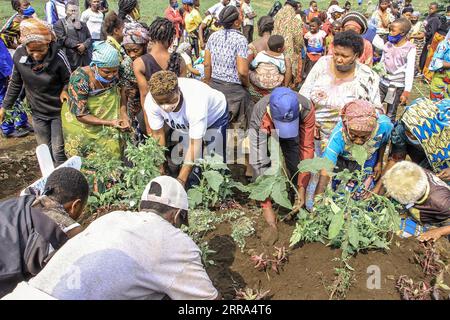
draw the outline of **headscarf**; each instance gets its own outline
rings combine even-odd
[[[347,15],[346,14],[342,20],[342,24],[343,26],[351,22],[356,23],[360,26],[361,30],[361,34],[365,34],[367,32],[368,28],[368,22],[366,18],[362,14],[358,12],[352,11],[353,12],[349,12]]]
[[[411,14],[415,17],[420,17],[420,12],[419,11],[415,11]]]
[[[369,102],[365,100],[356,100],[346,104],[341,111],[341,115],[343,126],[348,133],[350,129],[351,130],[362,132],[372,132],[376,129],[377,125],[377,115],[375,106]]]
[[[31,42],[39,42],[48,44],[56,39],[56,37],[49,24],[41,20],[33,18],[29,18],[22,21],[20,25],[20,44],[26,45]]]
[[[140,44],[144,45],[148,43],[150,39],[149,38],[148,30],[145,28],[139,23],[135,22],[130,22],[132,23],[127,23],[125,24],[123,32],[124,36],[123,40],[122,45],[131,44]]]
[[[101,41],[99,42],[95,42],[93,46],[93,50],[91,66],[95,65],[100,68],[112,68],[120,66],[120,57],[119,53],[116,48],[111,45],[105,41]]]

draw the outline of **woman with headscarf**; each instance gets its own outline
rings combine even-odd
[[[247,58],[248,54],[248,44],[247,40],[240,31],[242,21],[238,9],[233,6],[227,6],[221,12],[219,16],[220,22],[224,28],[212,34],[207,44],[205,52],[205,77],[204,82],[208,84],[213,88],[223,93],[227,99],[230,115],[230,122],[237,122],[245,128],[246,124],[245,118],[247,109],[251,105],[250,95],[247,90],[249,86],[249,66]]]
[[[120,79],[120,83],[123,90],[122,92],[127,102],[127,110],[133,126],[137,131],[139,141],[142,137],[141,134],[145,133],[145,123],[143,115],[138,84],[136,77],[132,71],[132,62],[131,64],[131,73],[127,76]],[[122,46],[131,62],[144,55],[146,51],[149,40],[148,30],[140,24],[135,22],[136,23],[126,23],[123,31],[124,37],[123,36]]]
[[[22,45],[16,51],[13,57],[14,67],[10,83],[0,113],[0,123],[3,119],[4,111],[12,108],[24,86],[27,100],[30,106],[35,133],[38,144],[48,144],[54,161],[57,166],[66,160],[64,152],[64,143],[61,125],[61,105],[63,100],[67,98],[67,87],[70,76],[70,65],[63,51],[59,49],[55,40],[55,36],[49,25],[42,21],[31,18],[23,21],[20,26],[21,37],[20,41]]]
[[[368,23],[366,18],[361,13],[357,12],[349,12],[342,20],[343,31],[352,30],[361,35],[365,34],[368,29]],[[373,47],[370,41],[364,39],[364,51],[360,58],[359,57],[359,62],[368,66],[372,68],[373,62]],[[334,48],[331,43],[328,50],[328,55],[334,55]]]
[[[285,40],[285,56],[291,61],[293,78],[292,85],[293,87],[297,87],[302,80],[302,48],[305,46],[304,41],[302,27],[302,22],[296,16],[296,11],[299,1],[288,0],[282,9],[277,14],[274,19],[275,23],[273,34],[283,36]]]
[[[378,114],[374,105],[365,100],[355,100],[345,105],[340,114],[341,120],[334,129],[331,135],[322,157],[328,159],[337,167],[336,171],[339,172],[345,169],[352,171],[361,169],[351,154],[351,150],[354,145],[362,146],[366,150],[368,157],[364,165],[364,169],[367,174],[365,182],[365,187],[369,189],[374,187],[374,182],[381,177],[383,160],[385,149],[390,139],[393,125],[387,116]],[[322,170],[320,174],[319,182],[316,189],[316,195],[324,192],[330,180],[330,175],[326,170]],[[333,181],[333,187],[337,188],[338,181]]]
[[[102,149],[109,154],[111,158],[122,158],[122,142],[118,130],[127,130],[130,126],[125,104],[121,99],[120,91],[118,85],[118,77],[120,61],[120,56],[117,50],[105,41],[95,43],[91,66],[78,68],[70,77],[69,90],[69,99],[64,104],[61,112],[64,132],[64,138],[66,142],[66,153],[70,156],[77,155],[85,157],[94,150]]]
[[[445,40],[447,34],[449,30],[449,25],[447,24],[447,20],[445,16],[440,16],[439,18],[441,22],[441,23],[437,31],[434,35],[432,39],[431,43],[428,48],[427,59],[426,57],[425,65],[423,69],[423,73],[424,77],[427,81],[431,81],[433,76],[433,71],[429,69],[431,61],[438,46],[441,41]]]
[[[444,99],[450,99],[450,30],[446,36],[446,37],[438,46],[429,66],[429,70],[433,72],[432,80],[430,87],[430,99],[437,101]]]
[[[391,13],[390,4],[391,6],[390,0],[379,0],[378,8],[373,13],[371,18],[374,22],[377,27],[376,33],[386,41],[387,41],[387,37],[389,33],[389,25],[396,19]]]
[[[428,99],[418,99],[406,108],[396,125],[392,133],[389,161],[386,165],[385,172],[394,166],[398,162],[405,160],[407,156],[415,163],[423,168],[434,172],[442,180],[450,184],[450,100],[446,99],[434,102]],[[381,182],[379,182],[375,190],[376,194],[381,192]]]

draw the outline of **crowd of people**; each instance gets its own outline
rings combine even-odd
[[[319,174],[297,173],[299,161],[321,157],[333,163],[335,172],[364,169],[366,190],[360,195],[385,194],[405,206],[414,227],[407,232],[423,241],[434,241],[450,234],[450,7],[442,14],[438,3],[431,3],[425,21],[410,0],[399,2],[382,0],[366,12],[353,11],[349,1],[341,5],[335,0],[325,9],[312,0],[305,11],[297,0],[276,1],[268,14],[258,18],[257,2],[249,0],[221,0],[202,14],[200,0],[169,0],[167,9],[151,22],[141,16],[138,0],[119,0],[117,13],[103,0],[86,0],[81,15],[79,1],[51,0],[45,5],[46,20],[38,18],[29,0],[11,0],[14,14],[0,31],[0,119],[3,136],[16,139],[33,131],[38,144],[48,144],[56,167],[75,155],[85,157],[101,147],[112,158],[125,161],[123,135],[116,132],[128,133],[136,145],[151,137],[168,150],[166,163],[161,169],[162,176],[151,181],[142,195],[139,212],[113,212],[95,221],[83,232],[76,221],[87,202],[89,187],[83,175],[75,169],[58,169],[49,177],[43,194],[11,199],[0,203],[0,233],[12,235],[0,244],[0,262],[7,256],[6,270],[0,269],[0,297],[7,294],[6,299],[161,299],[165,294],[173,299],[221,299],[202,266],[199,249],[189,237],[177,228],[188,223],[187,190],[197,183],[201,171],[194,161],[210,153],[221,156],[224,162],[231,163],[229,142],[237,132],[247,146],[246,173],[250,181],[269,173],[274,164],[269,137],[277,139],[286,173],[298,186],[294,209],[313,209],[315,200],[330,184],[335,189],[339,183],[325,168]],[[277,214],[270,198],[260,203],[268,228],[263,241],[272,246],[278,239]],[[362,146],[369,157],[361,169],[350,152],[354,145]],[[412,93],[418,83],[428,84],[427,98],[412,100]],[[25,100],[31,111],[31,126],[23,107]],[[183,140],[183,153],[174,147]]]

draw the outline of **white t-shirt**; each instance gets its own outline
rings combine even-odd
[[[80,20],[81,21],[86,23],[89,30],[91,34],[92,39],[95,40],[100,40],[101,36],[101,30],[103,22],[104,16],[99,10],[97,13],[94,12],[89,8],[82,13]]]
[[[207,129],[209,128],[224,115],[227,109],[227,103],[224,94],[212,88],[206,84],[196,79],[180,78],[178,80],[179,87],[183,96],[183,102],[181,108],[178,112],[167,113],[156,104],[150,92],[146,98],[144,107],[150,126],[151,130],[160,130],[166,122],[172,129],[182,130],[185,134],[188,128],[189,139],[200,139],[204,137]]]
[[[149,212],[129,212],[118,211],[107,214],[95,221],[84,231],[68,241],[54,256],[40,273],[27,283],[32,287],[57,299],[86,300],[98,299],[103,300],[160,300],[167,294],[172,300],[189,299],[215,299],[218,294],[201,263],[201,252],[195,243],[182,231],[173,226],[159,215]],[[19,299],[28,297],[23,292],[22,296],[13,292],[13,296]]]
[[[244,14],[244,26],[253,26],[254,24],[254,18],[251,19],[247,17],[247,15],[255,13],[251,5],[244,2],[242,5],[242,10]]]

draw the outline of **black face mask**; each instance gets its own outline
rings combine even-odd
[[[355,60],[354,62],[348,65],[336,65],[336,69],[340,72],[344,72],[343,73],[351,71],[355,65]]]

